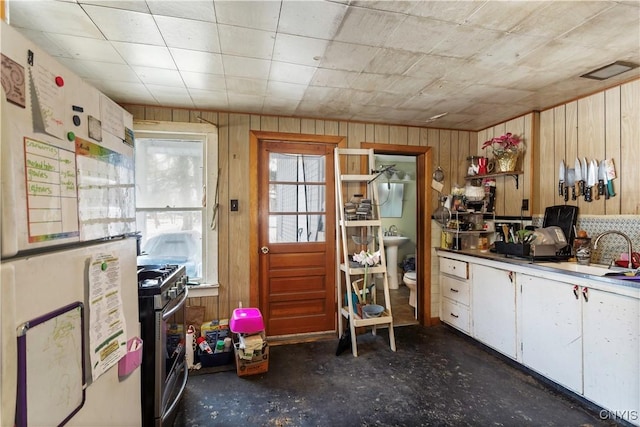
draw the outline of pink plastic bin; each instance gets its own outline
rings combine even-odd
[[[264,330],[264,322],[260,310],[256,308],[237,308],[233,310],[232,316],[229,322],[229,327],[233,333],[253,334]]]

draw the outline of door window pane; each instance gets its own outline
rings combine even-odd
[[[325,241],[325,232],[324,225],[326,221],[325,211],[326,207],[326,168],[324,156],[312,155],[277,153],[270,153],[269,215],[269,243],[318,242]]]

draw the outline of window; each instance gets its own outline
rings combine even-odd
[[[210,170],[217,171],[217,129],[211,125],[165,122],[136,122],[134,126],[135,138],[136,227],[141,234],[141,253],[138,257],[138,265],[176,264],[185,265],[190,281],[217,283],[217,231],[212,223],[216,201],[207,197],[208,190],[217,186],[217,174],[208,174]],[[205,200],[212,200],[207,206]]]

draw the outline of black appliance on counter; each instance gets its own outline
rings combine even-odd
[[[556,252],[556,259],[560,260],[569,259],[572,255],[573,242],[576,236],[576,227],[578,211],[578,206],[562,205],[558,205],[556,206],[551,206],[546,208],[542,227],[556,226],[561,228],[567,241],[567,246],[564,247]]]
[[[184,345],[186,330],[185,320],[186,302],[188,294],[186,269],[183,265],[147,265],[138,267],[139,316],[143,346],[141,375],[142,427],[168,427],[173,425],[179,401],[184,393],[188,377],[188,368],[185,356],[186,352]]]

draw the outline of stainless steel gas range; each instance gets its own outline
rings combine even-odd
[[[177,411],[178,404],[184,392],[188,377],[188,369],[185,357],[185,314],[188,289],[186,285],[188,280],[184,266],[174,265],[148,265],[138,267],[139,316],[141,327],[141,337],[143,341],[143,355],[141,368],[142,382],[141,390],[143,427],[171,427]]]

